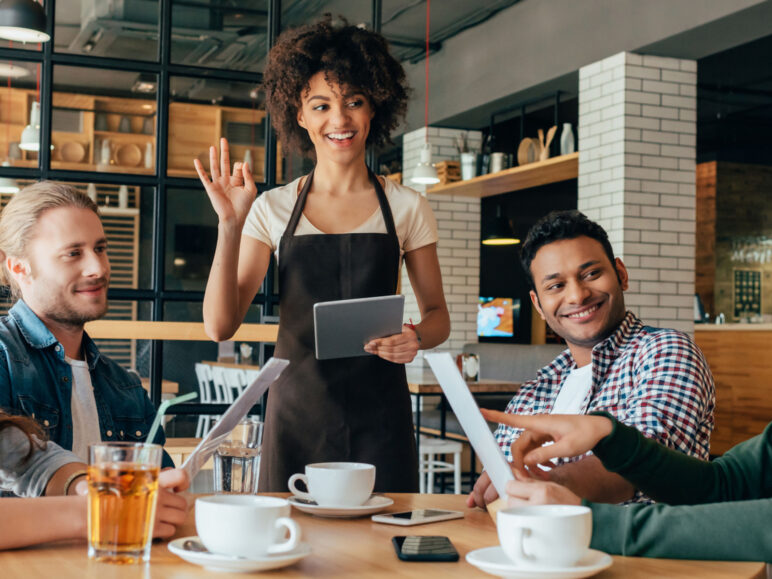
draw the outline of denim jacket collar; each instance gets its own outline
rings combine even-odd
[[[13,317],[17,324],[20,332],[30,346],[37,349],[43,349],[60,343],[48,328],[23,300],[19,299],[9,311],[8,314]],[[98,362],[101,354],[93,341],[84,330],[83,339],[83,346],[88,362],[89,370],[93,370]],[[59,359],[64,360],[64,350],[62,347],[57,353]]]

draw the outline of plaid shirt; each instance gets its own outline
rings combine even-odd
[[[704,460],[708,459],[710,435],[712,431],[715,396],[713,378],[702,353],[689,336],[679,331],[646,326],[629,310],[617,331],[592,349],[592,387],[583,404],[581,414],[602,410],[607,411],[618,420],[639,430],[648,438],[652,438],[669,447]],[[566,378],[575,365],[570,350],[565,350],[549,365],[539,370],[537,379],[523,384],[506,409],[506,413],[529,414],[550,413]],[[511,462],[510,445],[519,435],[520,429],[500,425],[495,434],[496,440]]]

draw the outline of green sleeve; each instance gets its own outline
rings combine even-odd
[[[772,497],[772,424],[768,425],[763,433],[734,447],[723,456],[711,462],[702,461],[665,447],[654,440],[646,438],[637,430],[618,422],[612,418],[614,425],[611,433],[597,444],[593,452],[602,462],[606,469],[621,475],[654,500],[671,504],[697,504],[756,499]]]
[[[593,533],[591,547],[611,554],[662,558],[687,559],[754,561],[772,561],[772,503],[770,499],[753,500],[688,506],[671,506],[663,504],[637,504],[628,506],[588,503],[583,503],[591,508],[593,519]]]

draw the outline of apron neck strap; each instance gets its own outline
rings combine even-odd
[[[368,168],[368,176],[376,192],[388,235],[396,237],[396,230],[391,210],[383,188],[377,176]],[[284,236],[293,236],[303,212],[304,208],[312,183],[314,174],[313,168],[308,175],[299,194],[285,232]]]

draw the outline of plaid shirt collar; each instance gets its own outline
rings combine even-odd
[[[602,378],[613,363],[621,354],[629,343],[640,333],[644,325],[631,311],[627,311],[619,327],[607,338],[593,347],[592,352],[593,382],[597,384]],[[566,349],[549,365],[539,370],[537,374],[539,383],[562,384],[566,373],[571,371],[576,365],[570,350]]]

